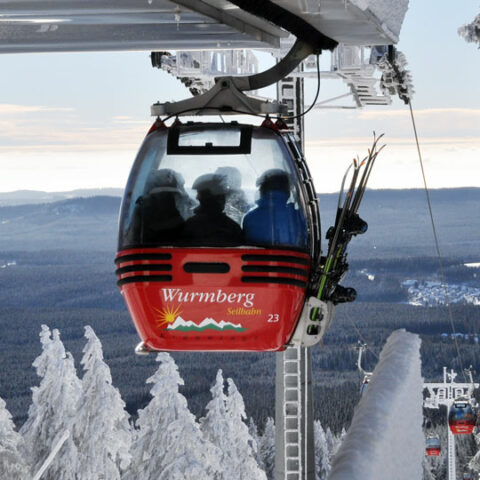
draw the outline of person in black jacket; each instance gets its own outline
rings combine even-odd
[[[145,192],[136,202],[133,219],[133,224],[128,234],[129,243],[134,244],[167,245],[174,244],[182,234],[185,221],[181,212],[188,196],[183,188],[183,177],[172,169],[161,169],[150,173],[145,186]]]
[[[206,174],[197,178],[191,187],[197,191],[197,199],[200,205],[194,210],[194,215],[185,222],[183,237],[190,245],[209,246],[241,245],[244,241],[243,232],[240,226],[233,220],[224,213],[226,199],[227,189],[223,175],[215,174]]]

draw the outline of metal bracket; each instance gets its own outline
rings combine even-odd
[[[191,116],[202,115],[213,115],[217,113],[226,114],[236,114],[240,113],[249,114],[275,114],[282,115],[287,113],[287,106],[275,101],[270,101],[248,96],[238,89],[234,81],[234,77],[224,77],[216,81],[218,82],[208,91],[202,95],[198,95],[188,99],[176,102],[157,103],[151,106],[151,116],[179,115],[187,115]]]
[[[277,83],[293,70],[314,51],[313,47],[301,41],[297,40],[286,56],[274,66],[264,72],[248,76],[236,77],[220,77],[215,79],[215,85],[208,91],[201,95],[177,102],[155,103],[151,108],[151,116],[178,115],[210,115],[218,113],[225,114],[236,114],[241,113],[259,115],[274,114],[283,115],[287,114],[287,107],[281,103],[248,96],[243,91],[256,90]]]
[[[311,296],[305,304],[296,328],[292,337],[291,344],[306,347],[310,347],[316,344],[322,340],[333,319],[335,307],[331,301],[326,302],[318,299],[317,297]],[[321,309],[321,321],[311,320],[311,311],[314,309]],[[310,326],[319,327],[316,334],[308,334],[307,332]]]

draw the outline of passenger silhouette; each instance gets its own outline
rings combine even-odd
[[[243,227],[246,243],[277,246],[292,246],[306,248],[306,241],[307,235],[305,219],[302,212],[296,209],[292,203],[288,203],[291,189],[289,175],[281,169],[270,169],[260,176],[256,183],[260,191],[260,198],[257,202],[257,207],[245,215],[243,222]]]
[[[223,178],[222,182],[226,189],[226,205],[224,211],[230,218],[234,220],[240,225],[245,214],[249,209],[249,205],[244,191],[241,186],[242,182],[241,174],[238,168],[230,166],[223,166],[216,169],[215,174],[221,175]]]
[[[185,221],[179,209],[185,206],[187,195],[183,188],[183,177],[172,169],[162,169],[151,172],[146,182],[144,195],[138,198],[135,207],[131,243],[166,244],[175,242],[183,231]]]
[[[225,178],[223,175],[215,174],[205,174],[196,179],[192,186],[193,189],[197,191],[197,198],[200,204],[195,210],[194,215],[185,222],[184,234],[183,237],[189,244],[202,245],[239,245],[243,243],[243,233],[241,227],[224,213],[226,197]]]

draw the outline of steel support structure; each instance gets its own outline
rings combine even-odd
[[[313,417],[313,396],[311,366],[311,349],[297,346],[287,348],[284,352],[276,353],[276,429],[275,480],[315,480]],[[304,104],[304,95],[303,78],[291,76],[284,79],[277,84],[277,94],[278,100],[287,104],[289,117],[295,117],[303,112]],[[304,131],[303,116],[289,119],[287,122],[304,150]]]
[[[447,455],[447,462],[448,480],[457,480],[456,471],[456,452],[455,437],[450,428],[448,428],[448,408],[447,411],[447,449],[448,447]]]

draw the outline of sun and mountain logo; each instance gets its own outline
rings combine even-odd
[[[207,330],[220,331],[234,331],[241,332],[247,330],[240,323],[236,324],[230,322],[226,322],[222,320],[219,322],[211,318],[206,318],[198,324],[192,321],[185,321],[180,315],[182,311],[180,306],[173,307],[168,305],[162,309],[155,309],[157,313],[157,325],[160,327],[166,327],[167,330],[172,331],[179,331],[186,332],[190,331],[199,332]]]

